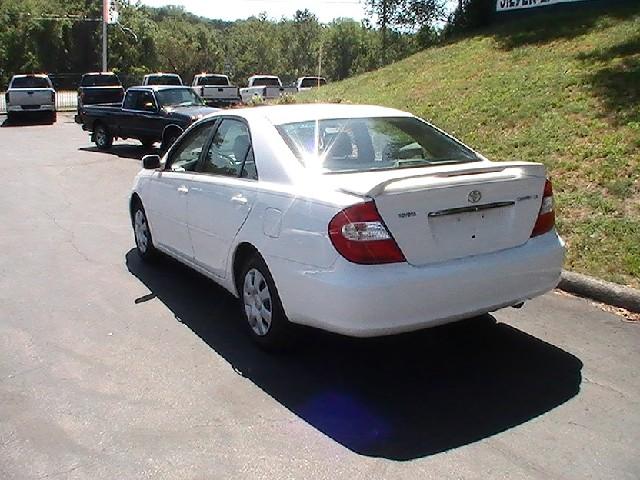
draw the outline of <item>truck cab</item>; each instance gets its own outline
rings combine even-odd
[[[296,86],[298,89],[298,91],[304,91],[312,89],[310,88],[315,88],[326,85],[328,83],[324,77],[316,76],[304,76],[298,78],[296,82]]]

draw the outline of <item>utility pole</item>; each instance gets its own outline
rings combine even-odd
[[[108,71],[107,58],[107,24],[109,20],[109,14],[110,0],[103,0],[103,7],[102,30],[102,71],[104,72]]]

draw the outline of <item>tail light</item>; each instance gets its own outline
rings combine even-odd
[[[329,236],[335,248],[343,257],[351,262],[361,264],[379,264],[404,262],[405,258],[397,244],[388,231],[373,202],[369,201],[351,206],[336,214],[330,222],[328,229]]]
[[[542,201],[540,210],[531,235],[533,237],[546,233],[553,229],[555,222],[555,217],[552,185],[551,181],[547,179],[545,183]]]
[[[54,103],[55,103],[55,92],[51,92],[51,102]]]
[[[6,92],[5,95],[5,104],[8,105],[9,103],[9,94],[10,96],[9,92]]]
[[[200,94],[203,98],[204,96],[204,86],[201,86],[200,89]]]

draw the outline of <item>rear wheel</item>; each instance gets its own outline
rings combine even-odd
[[[57,113],[56,111],[52,111],[49,118],[51,123],[53,124],[56,123],[57,119]]]
[[[106,126],[101,123],[97,123],[99,124],[95,125],[93,134],[94,136],[94,141],[98,149],[105,150],[111,148],[113,141],[113,136],[109,132]]]
[[[242,311],[249,332],[253,340],[261,347],[268,350],[281,350],[291,345],[293,338],[293,326],[286,317],[279,295],[272,277],[262,257],[256,253],[248,259],[244,266],[239,281],[239,293],[241,297]]]
[[[143,261],[151,261],[156,257],[158,252],[154,246],[145,211],[140,201],[137,201],[133,211],[133,227],[136,246],[137,251]]]

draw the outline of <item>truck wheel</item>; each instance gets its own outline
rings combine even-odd
[[[55,124],[57,120],[57,113],[56,111],[52,111],[50,114],[50,122],[51,124]]]
[[[94,135],[94,141],[99,150],[106,150],[112,147],[113,139],[106,126],[99,122],[94,128],[93,137]]]

